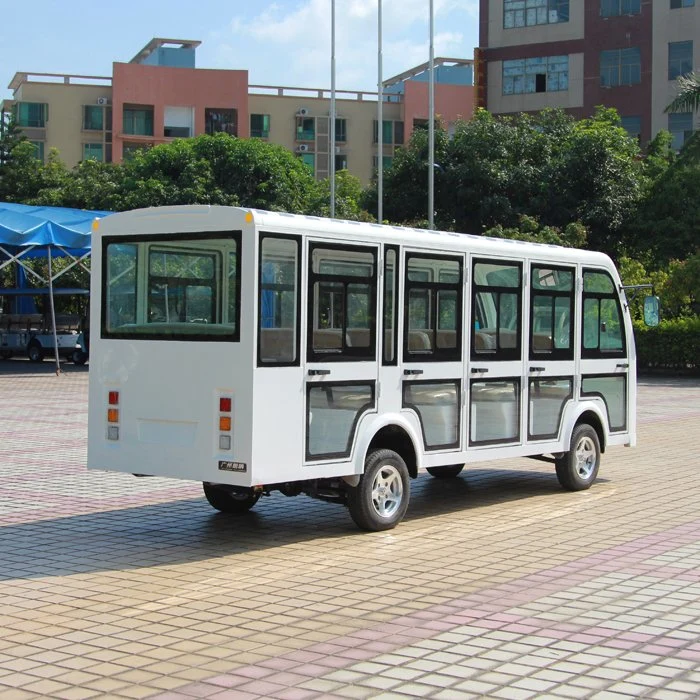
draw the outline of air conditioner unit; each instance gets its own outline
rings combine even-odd
[[[107,97],[98,97],[96,101],[98,105],[108,105],[110,101],[111,100]]]
[[[300,152],[306,152],[309,150],[309,146],[306,144],[301,144],[297,147],[297,151]]]
[[[305,117],[310,116],[310,111],[308,108],[302,107],[297,111],[297,116],[301,117]]]

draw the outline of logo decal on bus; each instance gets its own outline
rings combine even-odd
[[[247,466],[245,463],[223,460],[219,460],[218,465],[218,469],[223,471],[238,472],[247,472]]]

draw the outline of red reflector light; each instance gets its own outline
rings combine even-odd
[[[111,405],[118,405],[119,403],[119,392],[117,391],[109,391],[108,398],[108,403]]]
[[[222,412],[231,412],[232,402],[231,397],[220,397],[220,406],[219,410]]]

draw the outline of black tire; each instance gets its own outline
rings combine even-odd
[[[597,476],[601,458],[601,451],[598,435],[594,428],[587,424],[579,424],[574,430],[572,434],[569,451],[555,461],[556,472],[559,482],[563,488],[572,491],[578,491],[590,488]]]
[[[77,365],[84,365],[87,361],[88,357],[86,353],[81,350],[74,350],[71,356],[72,362]]]
[[[28,346],[27,350],[27,354],[30,361],[36,363],[41,362],[44,358],[44,350],[38,341],[32,341]]]
[[[456,464],[454,465],[450,465],[427,468],[427,472],[432,476],[436,478],[453,478],[457,476],[462,472],[464,465],[460,464]]]
[[[347,503],[351,517],[359,528],[368,531],[382,531],[394,528],[404,517],[410,497],[410,484],[408,470],[402,457],[390,449],[377,449],[368,453],[365,462],[365,470],[358,485],[348,490]]]
[[[214,484],[207,482],[203,482],[203,488],[205,496],[210,505],[217,510],[223,513],[234,515],[242,515],[246,513],[256,504],[260,497],[260,492],[255,492],[249,489],[242,489],[238,490],[230,486]]]
[[[12,351],[7,349],[2,349],[4,350],[0,350],[0,358],[5,359],[10,359],[12,356]]]

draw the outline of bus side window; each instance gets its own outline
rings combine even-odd
[[[530,358],[573,359],[573,342],[574,272],[570,269],[533,266],[531,277]]]
[[[607,272],[594,270],[584,270],[583,277],[583,312],[582,357],[589,358],[616,356],[625,356],[625,335],[620,300],[613,281]]]
[[[475,260],[472,281],[472,304],[475,320],[472,330],[471,359],[510,360],[519,360],[521,356],[521,330],[522,326],[521,309],[522,305],[521,264]]]
[[[258,346],[258,365],[299,365],[299,315],[300,293],[299,281],[300,273],[300,240],[296,237],[273,236],[262,234],[260,248],[258,304],[259,327]]]

